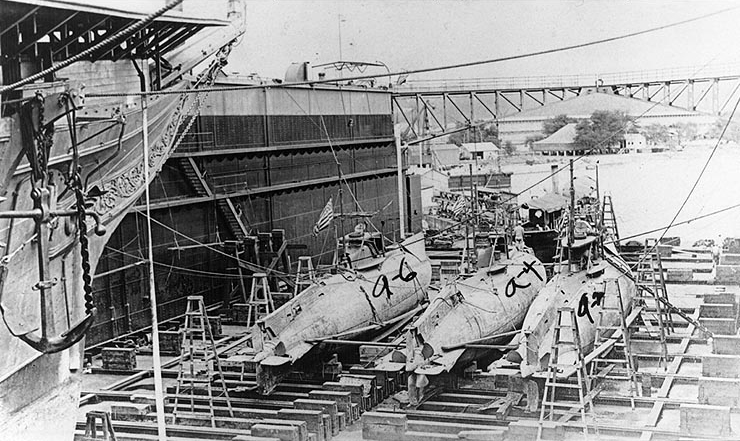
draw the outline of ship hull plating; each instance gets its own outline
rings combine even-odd
[[[386,251],[385,257],[377,266],[365,270],[345,271],[319,279],[294,298],[258,322],[254,345],[257,355],[258,388],[261,393],[270,393],[292,364],[299,360],[321,340],[341,334],[345,339],[373,325],[382,325],[410,311],[426,300],[426,292],[431,279],[431,265],[426,255],[422,234],[417,234],[405,240],[399,247]]]
[[[522,375],[527,377],[535,373],[547,370],[553,341],[554,327],[558,319],[558,308],[570,307],[575,309],[582,353],[586,355],[593,350],[597,326],[600,320],[603,327],[618,326],[620,321],[619,311],[613,309],[617,306],[616,294],[620,292],[624,306],[628,312],[637,289],[631,278],[624,275],[630,271],[627,264],[613,252],[612,256],[602,260],[600,264],[602,271],[594,275],[582,270],[555,275],[539,294],[533,303],[525,318],[517,352],[521,360]],[[559,356],[558,364],[576,364],[575,348],[561,348]],[[566,327],[561,332],[561,340],[572,340],[571,330]],[[620,285],[617,291],[614,280]],[[608,309],[604,310],[605,304]]]
[[[430,305],[419,319],[412,325],[406,347],[430,346],[434,353],[423,360],[408,360],[418,366],[414,369],[417,374],[435,374],[451,371],[455,366],[471,362],[484,352],[476,349],[466,349],[463,345],[470,342],[491,344],[505,342],[509,337],[495,337],[519,328],[531,303],[545,284],[545,269],[541,262],[531,254],[519,251],[510,251],[510,258],[498,261],[490,268],[482,268],[469,277],[461,277],[447,284],[436,297],[430,299]]]

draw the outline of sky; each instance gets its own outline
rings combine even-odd
[[[579,0],[575,1],[411,0],[318,0],[247,0],[247,30],[242,42],[232,54],[227,71],[258,74],[264,77],[282,78],[291,62],[308,61],[314,64],[339,60],[340,25],[342,59],[356,61],[382,61],[393,71],[453,64],[532,52],[620,35],[684,20],[731,7],[737,9],[685,25],[619,41],[563,53],[460,69],[415,75],[411,79],[519,77],[551,75],[591,74],[662,69],[677,67],[740,63],[740,52],[736,49],[740,41],[740,1],[653,1]]]

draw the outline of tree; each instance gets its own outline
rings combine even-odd
[[[506,155],[512,155],[514,151],[514,146],[512,142],[513,141],[508,140],[503,143],[503,150]]]
[[[697,138],[699,130],[697,124],[692,122],[685,123],[676,123],[672,124],[669,128],[673,130],[677,134],[679,143],[691,141]]]
[[[644,136],[648,144],[658,145],[665,146],[670,145],[672,138],[670,130],[665,125],[659,124],[651,124],[641,129],[640,133]]]
[[[624,134],[631,123],[631,118],[622,112],[618,111],[594,111],[589,119],[580,121],[576,127],[576,134],[574,139],[574,143],[583,149],[596,153],[604,151],[608,151],[619,144],[624,138]]]
[[[458,132],[451,134],[448,139],[450,143],[460,146],[464,143],[481,142],[492,142],[497,145],[499,145],[498,130],[495,124],[490,124],[483,126],[477,126]],[[467,124],[458,124],[458,128],[464,127]]]
[[[545,137],[549,136],[556,132],[568,124],[573,123],[578,121],[573,118],[571,118],[564,114],[560,114],[543,122],[543,127],[542,131]]]
[[[547,137],[541,134],[535,134],[530,136],[526,138],[524,143],[527,148],[531,150],[533,148],[533,144],[538,141],[546,138]]]
[[[725,130],[724,136],[722,137],[723,141],[729,141],[740,142],[740,125],[733,122],[730,123],[726,130],[725,129],[726,124],[727,126],[727,120],[723,118],[718,118],[713,125],[707,132],[707,136],[711,138],[719,138],[722,133],[722,131]]]

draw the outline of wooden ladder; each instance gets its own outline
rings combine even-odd
[[[658,335],[661,349],[661,355],[659,359],[659,365],[666,369],[668,360],[668,353],[666,335],[672,330],[668,327],[671,322],[670,313],[662,300],[668,301],[665,288],[662,267],[656,257],[657,252],[657,241],[653,239],[645,239],[644,252],[637,263],[637,294],[634,299],[635,306],[640,305],[647,306],[647,302],[653,302],[655,306],[655,314],[648,314],[645,308],[640,316],[648,335]],[[651,323],[654,317],[658,322],[657,328]],[[662,289],[656,288],[662,285]]]
[[[207,393],[206,397],[209,403],[208,416],[210,420],[211,427],[216,427],[214,407],[212,382],[213,370],[211,363],[212,359],[218,373],[221,385],[231,417],[234,416],[226,384],[202,296],[188,296],[184,327],[181,353],[183,357],[179,365],[178,378],[174,400],[173,415],[173,423],[177,424],[177,418],[183,414],[179,407],[181,393],[187,388],[189,395],[189,417],[201,418],[202,414],[196,414],[195,401],[204,399],[203,395],[196,394],[196,387],[201,388],[205,387]]]
[[[273,298],[269,286],[268,278],[266,273],[254,273],[252,276],[252,282],[250,296],[248,302],[248,318],[247,327],[254,325],[260,318],[273,312],[275,309]]]
[[[602,224],[607,234],[613,237],[615,245],[619,251],[619,234],[617,222],[613,206],[611,195],[605,195],[603,198],[603,203],[601,212],[602,220]]]
[[[586,371],[586,365],[580,342],[580,337],[575,309],[571,307],[560,307],[557,312],[557,320],[555,325],[550,357],[541,406],[537,436],[537,440],[542,440],[543,425],[546,419],[546,408],[549,408],[547,419],[552,422],[555,412],[560,414],[559,422],[564,422],[580,412],[584,436],[587,440],[589,435],[586,414],[587,405],[591,413],[593,410],[593,396]],[[575,384],[565,381],[558,381],[558,371],[574,368],[572,364],[561,364],[559,360],[561,349],[572,348],[576,351],[577,365],[575,370],[577,383]],[[571,390],[575,389],[578,393],[579,402],[575,404],[571,401],[559,401],[557,395],[557,389]]]
[[[608,340],[615,340],[612,354],[617,354],[618,358],[606,358],[607,353],[601,358],[593,358],[590,368],[590,376],[592,380],[599,377],[603,378],[628,380],[630,396],[631,408],[635,409],[635,397],[638,393],[638,386],[635,361],[631,348],[631,335],[627,320],[628,313],[625,309],[620,287],[617,279],[608,279],[603,282],[604,296],[603,305],[600,311],[596,329],[594,347],[598,347]],[[626,375],[613,375],[609,376],[610,366],[616,366],[617,364],[622,365],[626,371]],[[617,326],[606,324],[606,314],[618,314],[619,320]],[[616,292],[610,296],[609,286],[614,284]],[[621,337],[614,337],[618,330],[621,331]]]
[[[297,296],[305,287],[309,286],[315,281],[316,275],[312,262],[311,256],[300,256],[299,258],[295,280],[295,285],[293,293],[293,297]]]

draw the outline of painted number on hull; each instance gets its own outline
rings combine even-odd
[[[384,294],[389,298],[394,294],[390,289],[388,277],[384,275],[380,275],[376,280],[372,292],[372,296],[376,298],[381,296]],[[417,273],[413,271],[405,261],[405,257],[401,259],[397,274],[390,280],[395,280],[399,279],[405,282],[409,282],[417,278]],[[404,275],[404,266],[409,270],[408,274]]]
[[[525,288],[529,287],[532,283],[521,284],[517,283],[517,279],[521,276],[530,272],[530,271],[534,273],[540,281],[544,281],[542,277],[534,267],[535,261],[530,262],[524,262],[522,270],[515,276],[510,279],[507,283],[505,289],[505,293],[506,297],[512,297],[516,293],[517,289],[521,288]]]
[[[594,320],[589,309],[598,306],[602,306],[603,299],[605,294],[604,292],[595,292],[591,294],[591,299],[589,299],[589,295],[587,293],[583,293],[579,301],[577,313],[578,316],[581,317],[587,316],[590,322],[593,324]]]

